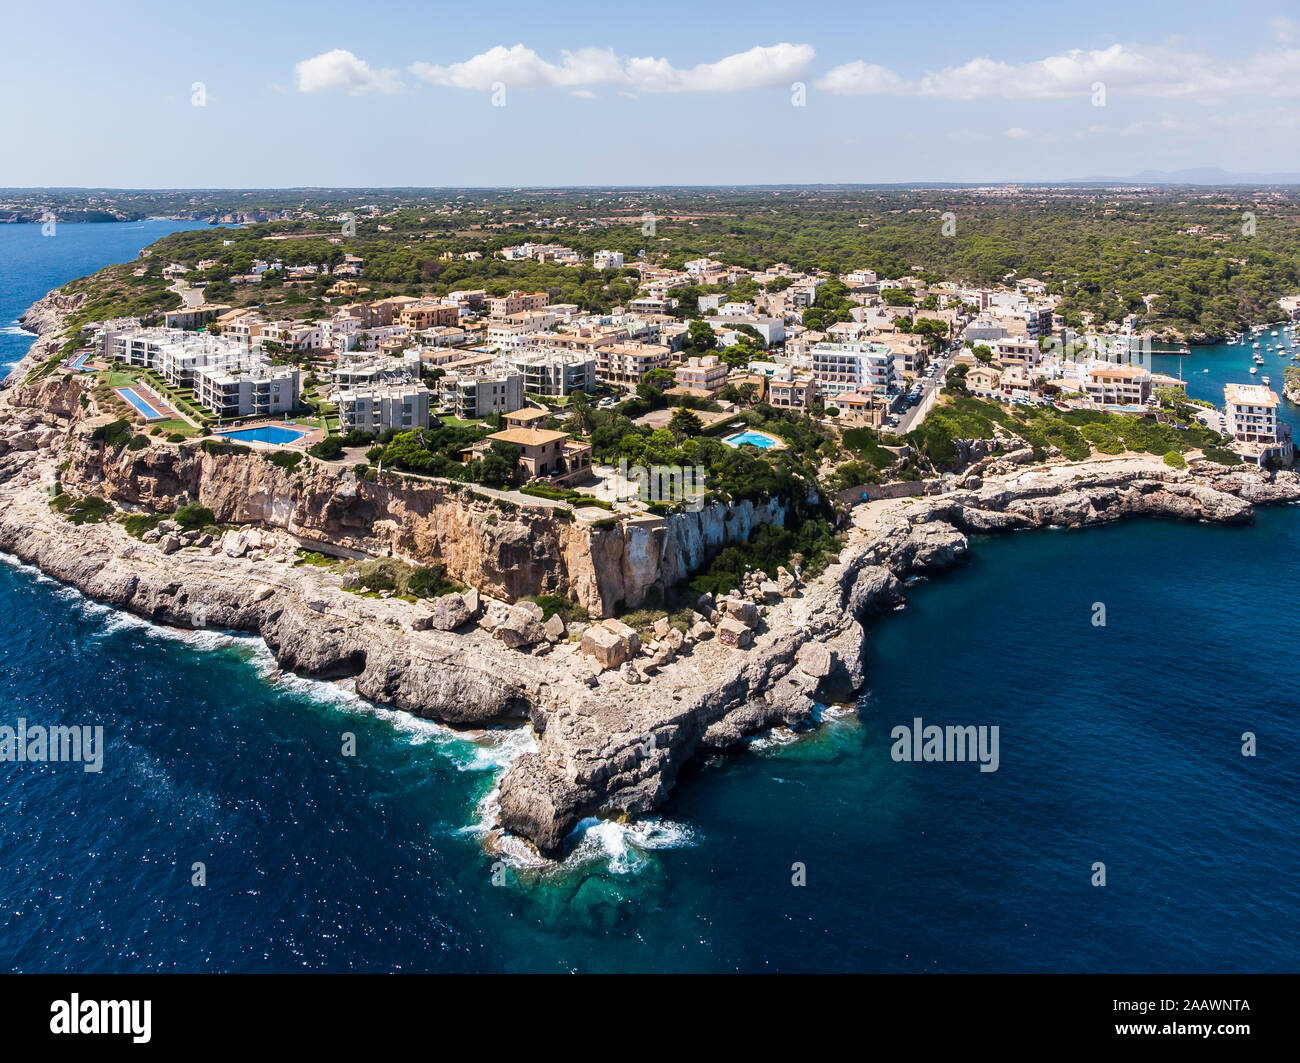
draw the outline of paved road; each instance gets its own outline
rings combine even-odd
[[[939,370],[933,377],[922,378],[923,387],[920,403],[900,414],[900,422],[897,428],[891,430],[896,434],[903,435],[922,424],[926,416],[937,400],[947,372],[961,348],[957,346],[945,351],[938,359]]]

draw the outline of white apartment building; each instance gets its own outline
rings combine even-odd
[[[354,429],[376,433],[387,429],[406,430],[429,427],[431,392],[419,384],[395,384],[345,389],[336,394],[341,432],[345,433]]]
[[[714,329],[731,328],[746,324],[758,332],[766,346],[783,343],[786,335],[784,321],[778,318],[739,314],[729,315],[720,315],[705,319]]]
[[[494,323],[488,326],[484,337],[486,344],[490,347],[506,350],[513,350],[526,345],[530,342],[530,337],[535,334],[536,329],[528,323],[503,321]]]
[[[1243,385],[1230,383],[1225,386],[1226,421],[1228,432],[1242,442],[1274,443],[1279,440],[1279,397],[1269,387],[1262,385]]]
[[[995,318],[988,316],[980,316],[972,320],[966,327],[963,334],[965,340],[975,343],[981,343],[999,339],[1008,336],[1008,331],[1002,322]]]
[[[595,269],[622,268],[624,264],[624,256],[622,252],[609,250],[601,250],[594,253],[593,264]]]
[[[195,371],[200,368],[226,369],[236,371],[267,363],[267,358],[259,348],[247,346],[238,338],[184,332],[179,330],[152,328],[128,328],[105,331],[101,339],[103,356],[132,366],[150,369],[160,374],[176,387],[192,386]]]
[[[523,376],[523,390],[528,394],[554,398],[560,398],[580,390],[588,392],[594,391],[597,385],[596,368],[596,357],[588,353],[525,347],[506,358],[511,368]]]
[[[401,358],[364,356],[360,357],[343,355],[331,373],[332,383],[338,387],[351,389],[376,386],[383,384],[405,383],[420,380],[422,363],[419,351],[407,351]]]
[[[441,379],[441,409],[465,420],[483,418],[493,413],[509,414],[525,406],[523,374],[500,366],[485,366],[449,373]]]
[[[194,390],[199,404],[222,417],[253,417],[268,416],[294,411],[299,405],[301,373],[295,366],[272,366],[264,361],[247,368],[228,368],[216,366],[201,366],[194,370]]]
[[[990,345],[994,358],[1001,362],[1004,366],[1019,365],[1028,373],[1038,366],[1042,359],[1042,354],[1037,339],[1008,336],[993,341]]]
[[[819,394],[830,397],[866,387],[886,392],[897,384],[894,352],[884,345],[876,343],[837,343],[823,342],[813,346],[810,351],[813,373]]]

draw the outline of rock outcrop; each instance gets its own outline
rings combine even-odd
[[[847,700],[864,686],[864,626],[875,612],[898,604],[906,577],[959,564],[969,555],[968,535],[1051,526],[1085,527],[1135,516],[1236,523],[1251,520],[1254,504],[1300,500],[1296,475],[1200,462],[1188,470],[1172,470],[1154,457],[1028,467],[991,464],[959,490],[859,506],[837,559],[816,576],[785,570],[773,581],[750,579],[740,593],[716,601],[702,597],[687,623],[657,624],[645,635],[609,618],[572,633],[520,595],[557,591],[589,605],[594,616],[662,589],[759,521],[780,519],[780,511],[758,505],[633,522],[611,529],[580,528],[536,510],[505,511],[440,485],[358,480],[349,470],[312,463],[286,471],[253,454],[209,454],[194,446],[110,451],[90,440],[80,419],[85,384],[59,373],[27,385],[17,369],[0,392],[0,548],[97,599],[161,624],[245,630],[263,637],[282,668],[311,677],[351,680],[362,697],[455,725],[527,720],[538,734],[538,747],[515,761],[499,783],[500,826],[553,854],[584,816],[643,816],[664,801],[685,765],[703,751],[725,748],[764,728],[808,721],[819,704]],[[415,558],[436,560],[477,589],[421,603],[360,596],[333,570],[291,563],[296,534],[375,553],[377,546]],[[49,497],[58,479],[81,494],[97,494],[125,506],[170,511],[181,498],[195,499],[238,528],[214,542],[162,523],[142,542],[115,522],[74,525],[50,509]]]

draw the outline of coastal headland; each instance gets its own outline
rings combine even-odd
[[[1030,529],[1091,527],[1135,516],[1248,524],[1256,506],[1300,500],[1295,473],[1196,461],[1175,469],[1155,455],[1126,454],[1034,463],[1032,454],[975,457],[945,492],[854,505],[838,557],[815,577],[788,571],[778,583],[751,580],[729,597],[701,597],[685,630],[664,623],[647,644],[613,618],[615,604],[632,605],[677,582],[725,543],[778,516],[750,503],[701,514],[670,514],[636,528],[601,527],[560,520],[545,506],[504,508],[465,492],[361,478],[347,466],[313,462],[295,471],[190,444],[115,448],[91,436],[94,405],[85,379],[56,373],[26,384],[27,371],[59,350],[66,300],[53,293],[23,319],[40,337],[0,390],[0,548],[98,600],[161,624],[247,631],[261,635],[285,671],[351,683],[367,699],[454,725],[512,724],[534,728],[539,747],[516,760],[500,782],[497,829],[553,855],[583,817],[639,817],[660,806],[689,760],[771,727],[815,720],[819,705],[848,701],[864,686],[863,647],[870,616],[902,602],[906,578],[958,565],[969,555],[971,536]],[[303,563],[298,551],[311,542],[354,555],[438,558],[469,590],[426,602],[361,594],[334,568]],[[103,499],[124,513],[171,513],[187,502],[208,507],[223,530],[218,538],[159,523],[156,535],[134,536],[118,520],[76,523],[50,506],[54,484]],[[555,623],[524,595],[555,595],[583,605],[591,619],[583,625]]]

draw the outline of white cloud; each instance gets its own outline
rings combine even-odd
[[[630,59],[627,64],[627,74],[636,86],[646,92],[737,92],[777,87],[788,87],[791,81],[805,72],[815,55],[813,46],[781,43],[773,46],[758,46],[711,63],[701,64],[689,69],[675,69],[664,59]]]
[[[402,84],[396,71],[389,69],[373,69],[363,60],[346,49],[335,49],[299,62],[295,66],[295,83],[299,92],[308,93],[346,91],[350,95],[360,95],[372,92],[389,93],[400,91]]]
[[[587,48],[562,52],[559,63],[549,62],[521,43],[508,47],[498,45],[467,60],[443,66],[422,62],[411,64],[411,73],[430,84],[489,92],[497,82],[512,88],[576,88],[597,85],[614,85],[622,92],[737,92],[785,86],[805,72],[816,54],[811,45],[783,44],[760,46],[691,68],[676,68],[666,58],[620,57],[610,48]]]
[[[1241,93],[1280,96],[1300,95],[1300,48],[1274,47],[1238,65],[1166,45],[1144,46],[1118,44],[1100,50],[1074,49],[1039,60],[1014,64],[982,57],[909,80],[892,71],[860,60],[834,67],[816,83],[819,89],[837,95],[894,95],[966,100],[993,98],[1016,99],[1049,99],[1091,95],[1095,83],[1104,83],[1108,95],[1212,101]],[[1290,25],[1277,26],[1279,39],[1287,39]]]
[[[818,81],[817,87],[823,91],[839,95],[906,95],[910,93],[907,82],[896,74],[881,66],[857,60],[850,63],[835,67]]]
[[[1004,130],[1004,136],[1011,139],[1028,139],[1031,135],[1029,131],[1021,127],[1012,127]]]

